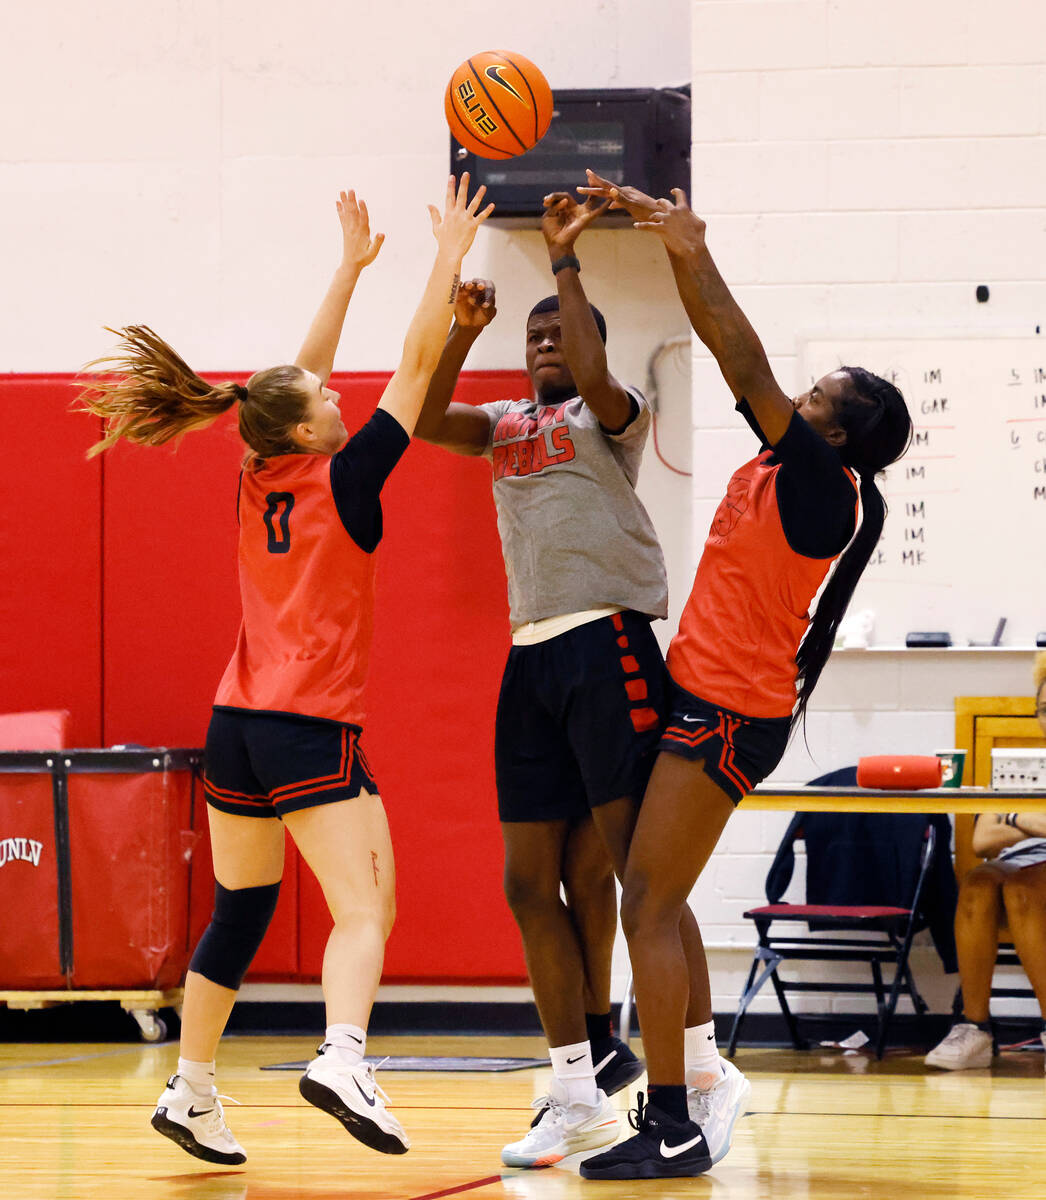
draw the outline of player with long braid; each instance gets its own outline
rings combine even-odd
[[[836,629],[881,533],[886,508],[875,475],[906,452],[913,427],[903,396],[892,384],[859,368],[841,367],[792,401],[776,383],[761,342],[720,276],[705,241],[705,226],[677,188],[673,204],[589,174],[589,186],[578,190],[627,209],[637,227],[662,237],[685,310],[696,333],[713,354],[741,412],[760,442],[760,452],[735,472],[711,525],[688,602],[666,660],[673,685],[670,713],[629,849],[623,882],[622,920],[628,941],[648,1067],[648,1092],[633,1115],[637,1135],[580,1165],[585,1178],[614,1179],[697,1175],[711,1167],[713,1158],[702,1124],[737,1120],[738,1104],[719,1098],[729,1093],[732,1067],[716,1053],[707,964],[699,938],[697,955],[680,933],[687,900],[737,803],[777,766],[830,653]],[[707,1050],[694,1061],[688,1040],[703,1028],[690,1029],[695,1006],[707,1037]],[[824,584],[812,621],[808,608]]]

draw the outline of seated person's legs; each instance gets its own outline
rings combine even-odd
[[[991,1066],[993,1041],[989,1019],[989,1004],[992,978],[997,954],[999,929],[1003,919],[1002,894],[1005,872],[998,864],[987,862],[972,869],[962,882],[956,913],[955,928],[963,1006],[963,1011],[945,1038],[925,1058],[926,1065],[947,1069],[965,1069]]]

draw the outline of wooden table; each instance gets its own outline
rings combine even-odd
[[[1022,791],[972,787],[905,790],[868,789],[852,787],[817,787],[768,785],[757,789],[742,800],[739,807],[744,810],[855,812],[966,813],[1025,811],[1046,811],[1046,791]]]

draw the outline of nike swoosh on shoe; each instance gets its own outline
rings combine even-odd
[[[594,1073],[597,1074],[611,1062],[612,1062],[616,1055],[616,1051],[612,1050],[604,1059],[594,1066]]]
[[[665,1158],[671,1159],[678,1156],[687,1150],[697,1145],[703,1138],[703,1134],[699,1133],[697,1136],[677,1146],[671,1147],[662,1139],[659,1149],[661,1155]]]

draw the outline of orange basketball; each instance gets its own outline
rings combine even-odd
[[[553,101],[551,90],[542,72],[528,59],[514,52],[488,51],[473,55],[454,71],[445,93],[445,113],[452,135],[467,150],[483,158],[507,159],[524,153],[535,145],[546,133],[552,117]]]

